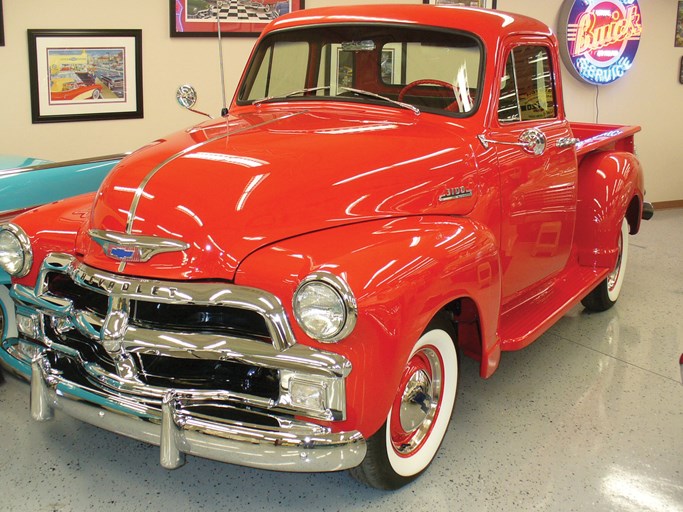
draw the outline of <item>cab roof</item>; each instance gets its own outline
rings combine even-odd
[[[397,4],[399,5],[382,4],[384,5],[361,5],[341,6],[307,9],[281,16],[269,25],[264,34],[275,30],[320,24],[343,24],[352,23],[420,25],[465,31],[479,35],[484,40],[497,40],[514,33],[535,33],[546,36],[552,36],[552,31],[548,26],[537,20],[526,16],[495,10],[453,6],[417,5]]]

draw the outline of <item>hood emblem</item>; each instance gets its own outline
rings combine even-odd
[[[158,254],[169,252],[183,251],[191,247],[188,243],[178,240],[153,236],[131,235],[124,233],[92,229],[88,232],[89,236],[100,245],[107,256],[118,261],[125,262],[146,262]]]
[[[139,248],[135,247],[130,248],[123,246],[113,245],[107,244],[104,248],[106,255],[114,259],[125,261],[140,261],[140,252]]]

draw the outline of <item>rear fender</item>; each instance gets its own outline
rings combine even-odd
[[[622,221],[626,216],[629,222],[631,234],[635,234],[639,229],[643,200],[643,175],[641,165],[633,154],[626,152],[597,152],[587,156],[581,163],[579,171],[579,198],[577,208],[576,244],[579,262],[582,266],[611,268],[615,265],[617,254],[617,243]]]
[[[500,351],[495,339],[500,297],[500,273],[497,247],[494,236],[481,225],[469,219],[442,217],[412,217],[400,219],[365,222],[299,236],[264,248],[251,255],[240,265],[236,277],[237,284],[265,289],[282,299],[298,342],[344,355],[351,362],[353,369],[347,381],[347,420],[330,425],[336,430],[358,429],[365,435],[372,435],[383,424],[392,402],[406,361],[413,346],[432,318],[455,298],[468,297],[467,303],[476,305],[483,347],[482,372],[488,376],[496,367]],[[355,296],[358,307],[358,319],[354,331],[345,339],[335,344],[323,344],[308,337],[297,324],[292,313],[292,297],[300,281],[313,271],[329,271],[345,279]]]

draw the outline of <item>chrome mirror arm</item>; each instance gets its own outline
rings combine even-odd
[[[489,149],[491,144],[501,145],[516,146],[524,148],[528,145],[520,142],[510,142],[487,139],[484,134],[479,134],[477,138],[485,149]]]
[[[535,156],[539,156],[544,153],[547,145],[547,140],[545,135],[541,130],[534,128],[525,131],[519,136],[518,142],[510,142],[487,139],[485,135],[483,134],[478,135],[477,138],[485,149],[489,148],[491,143],[492,144],[515,146],[519,147],[526,152]]]

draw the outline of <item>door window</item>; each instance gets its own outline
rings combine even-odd
[[[507,122],[524,121],[555,118],[557,114],[552,70],[549,51],[546,47],[527,45],[514,48],[510,53],[506,62],[505,70],[501,79],[498,113],[500,122]]]

